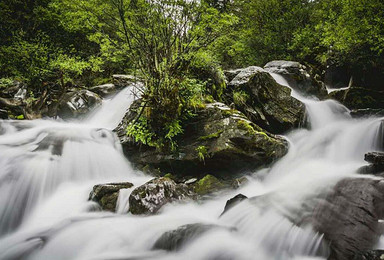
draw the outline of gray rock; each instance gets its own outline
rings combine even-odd
[[[370,251],[366,251],[358,253],[357,253],[353,259],[354,260],[383,260],[384,258],[384,250],[368,250]]]
[[[368,117],[384,117],[384,108],[380,109],[381,108],[377,109],[366,108],[364,109],[354,109],[350,111],[350,115],[355,118]]]
[[[384,215],[384,182],[379,180],[365,179],[361,178],[357,179],[349,179],[348,178],[339,182],[334,188],[333,192],[323,201],[319,205],[314,212],[314,221],[313,223],[314,229],[324,234],[325,240],[329,242],[331,253],[328,259],[333,260],[347,260],[351,259],[358,253],[373,248],[382,232],[379,221]]]
[[[93,92],[94,92],[103,97],[105,97],[115,93],[117,89],[115,85],[110,83],[106,84],[95,86],[89,89]]]
[[[157,249],[169,251],[177,251],[181,249],[185,245],[195,239],[210,231],[217,229],[221,229],[228,230],[228,228],[223,227],[216,225],[210,224],[206,224],[196,223],[194,224],[188,224],[180,227],[176,229],[165,233],[157,240],[153,246],[153,249]]]
[[[63,99],[58,106],[58,110],[57,114],[62,118],[78,118],[85,115],[95,107],[101,104],[102,100],[96,93],[86,90],[81,90],[79,91],[73,91],[66,93]]]
[[[139,83],[140,81],[138,78],[132,75],[126,75],[116,74],[112,76],[113,78],[113,84],[118,88],[124,88],[132,84]]]
[[[127,182],[124,182],[120,183],[115,183],[99,184],[94,186],[92,191],[90,194],[89,199],[98,203],[102,209],[103,210],[108,211],[115,212],[116,208],[117,201],[119,196],[119,191],[122,189],[128,189],[134,186],[132,185],[134,184]]]
[[[328,98],[337,100],[338,101],[350,109],[354,110],[355,109],[367,109],[367,108],[380,110],[384,108],[384,91],[380,91],[354,86],[351,87],[346,89],[337,90],[329,93]]]
[[[184,199],[189,198],[193,198],[194,194],[188,188],[185,184],[177,184],[172,180],[165,177],[156,178],[140,186],[133,190],[129,198],[129,212],[135,215],[145,215],[154,214],[165,204]]]
[[[232,80],[228,85],[225,98],[227,103],[234,103],[236,108],[245,114],[251,121],[272,133],[277,134],[281,134],[299,126],[302,122],[304,117],[305,111],[304,105],[299,101],[291,96],[291,90],[287,87],[279,85],[266,70],[259,67],[252,66],[242,69]]]
[[[239,194],[228,200],[227,201],[223,211],[220,216],[221,216],[226,213],[226,212],[232,208],[237,205],[244,200],[248,199],[248,197],[242,194]]]
[[[116,129],[117,133],[121,132],[119,136],[124,151],[128,158],[136,165],[148,165],[154,168],[159,168],[164,172],[168,172],[174,175],[196,177],[202,176],[208,173],[213,174],[217,176],[228,175],[248,169],[255,169],[267,165],[286,154],[288,145],[285,139],[271,134],[249,121],[241,112],[231,109],[223,103],[210,103],[203,109],[197,112],[197,116],[188,122],[178,144],[178,150],[175,152],[159,151],[154,148],[138,144],[131,139],[126,137],[124,130],[127,127],[128,119]],[[127,118],[135,118],[134,111],[127,112]]]
[[[384,152],[370,152],[365,154],[364,160],[368,162],[376,165],[380,165],[384,166]]]
[[[269,72],[278,74],[283,76],[290,84],[294,88],[305,95],[315,96],[321,99],[327,97],[327,91],[325,85],[321,82],[315,79],[308,70],[307,67],[297,62],[291,61],[278,60],[267,63],[264,67],[264,69]]]

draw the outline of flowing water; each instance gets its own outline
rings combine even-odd
[[[299,129],[285,135],[290,144],[289,153],[270,168],[250,174],[248,184],[237,190],[221,193],[201,202],[174,203],[164,206],[158,215],[144,217],[127,214],[128,198],[132,189],[122,190],[119,195],[117,214],[95,211],[95,203],[87,200],[93,185],[101,183],[130,181],[136,186],[148,181],[150,177],[134,170],[124,156],[115,134],[111,130],[116,126],[134,98],[126,88],[113,98],[107,101],[83,122],[73,122],[69,123],[50,120],[18,121],[0,121],[0,259],[66,260],[73,259],[230,259],[272,259],[326,259],[328,251],[321,234],[315,232],[310,225],[299,225],[298,221],[310,213],[321,198],[342,178],[356,176],[356,170],[364,164],[364,153],[375,150],[382,150],[382,122],[379,118],[351,119],[346,108],[334,101],[318,101],[306,98],[293,91],[292,95],[304,102],[307,109],[308,129]],[[152,249],[155,242],[163,233],[191,223],[214,224],[229,228],[214,229],[190,241],[181,250],[171,253]],[[244,201],[219,218],[226,201],[240,192],[253,199]],[[273,75],[280,84],[287,85],[283,78]]]

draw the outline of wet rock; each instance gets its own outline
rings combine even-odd
[[[304,106],[301,102],[291,96],[291,90],[287,87],[279,85],[266,70],[255,66],[242,69],[230,82],[226,90],[225,97],[227,103],[234,103],[235,107],[246,115],[254,123],[274,134],[280,134],[299,126],[303,120],[305,111]]]
[[[347,89],[344,89],[331,92],[328,96],[328,98],[334,99],[338,101],[350,109],[365,109],[369,108],[374,109],[383,109],[384,105],[384,91],[381,91],[353,86]]]
[[[156,213],[163,205],[176,201],[188,198],[193,198],[194,196],[193,192],[191,192],[185,184],[177,184],[172,180],[165,177],[156,178],[140,186],[133,190],[129,198],[129,210],[132,214],[136,215],[140,215],[145,214],[145,215],[152,214]]]
[[[103,97],[109,96],[110,95],[116,92],[117,89],[115,85],[110,83],[107,84],[106,84],[95,86],[90,88],[91,91]]]
[[[223,211],[221,214],[222,215],[226,213],[229,210],[240,203],[242,201],[248,199],[248,197],[242,194],[239,194],[228,200],[227,201]]]
[[[364,166],[359,169],[359,173],[364,174],[379,174],[384,173],[384,152],[371,152],[366,154],[365,155],[365,161],[369,162],[370,164],[366,166]]]
[[[290,84],[293,88],[306,95],[313,96],[320,98],[325,98],[327,95],[327,91],[325,85],[321,82],[315,79],[311,74],[307,67],[297,62],[291,61],[277,60],[267,63],[264,67],[264,69],[269,72],[278,74],[283,76]]]
[[[93,188],[92,192],[90,194],[89,199],[98,203],[102,209],[103,210],[108,211],[115,212],[116,208],[116,204],[119,196],[119,191],[122,189],[128,189],[134,186],[132,185],[134,184],[127,182],[124,182],[120,183],[111,183],[95,185]]]
[[[183,246],[202,235],[210,231],[217,229],[228,229],[217,225],[210,224],[206,224],[196,223],[194,224],[190,224],[182,226],[174,230],[166,232],[158,239],[153,246],[153,249],[163,250],[170,251],[175,251],[180,250]]]
[[[209,173],[217,176],[232,175],[243,170],[259,168],[270,163],[286,154],[288,148],[288,144],[284,138],[271,134],[261,128],[248,120],[243,114],[236,110],[231,109],[227,106],[221,103],[210,103],[203,109],[197,112],[197,116],[189,121],[185,128],[184,134],[180,137],[178,145],[178,150],[174,152],[160,151],[148,146],[138,144],[128,137],[123,129],[126,129],[127,125],[123,123],[119,126],[117,132],[126,155],[136,166],[145,165],[149,165],[154,168],[158,168],[163,172],[171,173],[176,176],[181,176],[200,177]],[[134,112],[128,112],[127,117],[134,118]],[[130,121],[126,118],[124,122]],[[139,105],[134,103],[133,106]]]
[[[356,254],[353,260],[383,260],[384,258],[384,250],[370,250],[368,251],[367,251]]]
[[[351,110],[350,115],[355,118],[366,117],[370,117],[374,116],[377,117],[384,117],[384,108],[382,109],[375,109],[367,108],[365,109],[357,109]]]
[[[58,106],[58,115],[62,118],[78,118],[85,115],[95,107],[101,104],[102,100],[96,93],[86,90],[82,90],[78,91],[73,91],[66,93],[63,99]]]
[[[362,178],[352,179],[347,178],[338,182],[333,191],[315,210],[314,215],[314,229],[323,234],[330,247],[331,253],[328,260],[343,260],[352,259],[358,253],[373,248],[382,232],[379,221],[384,215],[384,185],[383,181]]]
[[[211,175],[207,175],[201,179],[194,184],[194,191],[199,195],[204,195],[219,191],[220,190],[228,186],[215,177]]]
[[[134,140],[127,135],[127,128],[129,124],[130,123],[135,121],[137,117],[142,104],[142,99],[138,99],[133,102],[121,121],[117,127],[113,130],[117,135],[119,139],[122,144],[129,144],[134,143]]]
[[[380,165],[384,166],[384,152],[370,152],[365,154],[364,160],[368,162],[376,165]]]
[[[124,88],[128,86],[139,82],[140,80],[136,77],[132,75],[125,75],[117,74],[112,76],[113,78],[113,84],[118,88]]]
[[[243,176],[244,177],[237,178],[232,181],[231,185],[233,189],[236,189],[241,187],[247,184],[249,181],[247,177]]]

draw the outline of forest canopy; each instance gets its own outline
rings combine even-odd
[[[340,67],[351,72],[360,86],[376,88],[375,81],[384,72],[384,2],[380,0],[180,0],[153,1],[146,0],[2,0],[0,6],[0,88],[5,88],[15,79],[27,85],[32,101],[53,91],[64,93],[67,88],[79,86],[88,87],[107,82],[112,74],[133,74],[145,83],[142,92],[142,114],[129,131],[143,142],[155,146],[174,146],[173,138],[183,131],[182,124],[205,99],[220,100],[224,86],[223,70],[251,65],[264,66],[269,60],[294,60],[312,67],[321,77],[329,66]]]

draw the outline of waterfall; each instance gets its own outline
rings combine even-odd
[[[353,119],[349,116],[348,109],[333,100],[319,101],[305,98],[293,90],[292,95],[304,103],[308,113],[309,129],[297,129],[286,135],[290,148],[288,154],[269,168],[258,171],[249,176],[249,183],[235,191],[230,191],[200,203],[192,202],[166,205],[158,215],[139,217],[127,214],[129,190],[120,193],[116,214],[91,210],[94,203],[87,200],[93,185],[100,183],[128,181],[138,185],[151,178],[134,170],[124,157],[118,140],[111,130],[117,125],[134,98],[127,88],[114,97],[106,101],[83,122],[69,123],[50,120],[18,121],[0,121],[0,259],[52,260],[89,259],[248,259],[278,260],[283,259],[326,259],[328,251],[322,235],[314,231],[311,225],[299,221],[312,211],[319,199],[323,198],[333,185],[343,178],[357,176],[356,170],[364,164],[363,157],[365,152],[382,149],[382,121],[377,118]],[[212,230],[191,241],[180,251],[170,253],[151,249],[155,242],[163,233],[191,223],[201,223],[218,225],[226,228]],[[226,201],[238,193],[251,197],[220,217]],[[283,85],[290,86],[281,76],[274,74],[274,78]]]

